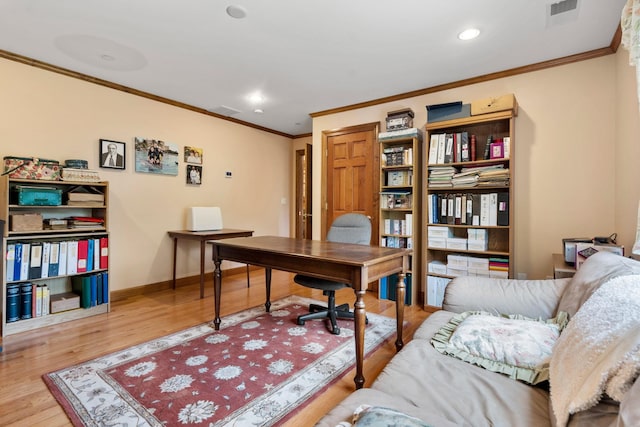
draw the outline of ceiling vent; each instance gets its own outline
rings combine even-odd
[[[547,28],[576,21],[578,17],[579,5],[579,0],[563,0],[558,2],[547,4],[546,11],[546,26]]]
[[[241,111],[222,105],[219,106],[211,110],[209,110],[213,113],[224,116],[233,116],[233,115],[241,113]]]

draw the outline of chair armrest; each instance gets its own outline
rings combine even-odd
[[[465,276],[461,276],[453,279],[446,287],[443,305],[444,310],[459,313],[472,310],[481,310],[499,314],[520,314],[528,317],[548,319],[554,317],[560,297],[566,285],[571,279],[567,278],[563,279],[529,280],[501,279]]]

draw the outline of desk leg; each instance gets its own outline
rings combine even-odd
[[[354,380],[356,388],[357,389],[363,388],[365,380],[363,372],[364,354],[364,339],[366,318],[365,305],[363,298],[366,291],[361,291],[355,290],[356,300],[354,307],[355,335],[356,363],[356,374]]]
[[[404,273],[400,273],[398,282],[396,286],[396,309],[397,331],[397,336],[395,344],[397,352],[403,348],[403,327],[405,292],[406,294],[405,277],[406,277]]]
[[[265,306],[266,312],[270,312],[271,303],[270,300],[271,285],[272,269],[270,268],[265,268],[266,293],[266,299]]]
[[[250,286],[250,273],[249,264],[246,265],[247,282],[247,288],[251,287]]]
[[[215,269],[214,270],[214,311],[215,315],[214,320],[214,329],[219,331],[221,320],[219,315],[220,313],[221,284],[221,268],[220,270],[221,261],[218,260],[214,260]]]
[[[203,240],[201,240],[200,245],[200,299],[204,298],[204,288],[205,274],[204,270],[205,266],[205,250],[206,248],[205,243],[207,243]]]
[[[176,268],[177,248],[177,237],[173,237],[173,269],[172,284],[174,291],[176,288]]]

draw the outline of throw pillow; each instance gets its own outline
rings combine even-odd
[[[531,384],[537,384],[548,379],[548,370],[552,349],[562,330],[568,321],[567,313],[560,313],[556,318],[547,320],[534,319],[519,315],[497,315],[480,311],[470,311],[456,315],[433,336],[431,343],[437,351],[452,356],[494,372],[505,374],[512,378]]]
[[[353,426],[362,427],[387,427],[392,426],[415,427],[431,427],[427,424],[419,419],[389,408],[366,405],[362,405],[355,410],[353,421]]]

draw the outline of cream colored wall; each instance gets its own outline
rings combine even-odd
[[[410,106],[415,113],[414,125],[423,128],[426,122],[426,105],[455,101],[470,102],[474,100],[513,92],[520,106],[515,128],[515,209],[516,225],[515,272],[524,274],[531,278],[544,278],[552,274],[551,254],[561,252],[563,237],[606,235],[616,232],[626,242],[631,230],[617,228],[616,213],[616,126],[617,95],[622,89],[616,87],[617,55],[610,56],[481,83],[357,110],[313,118],[314,179],[314,216],[320,219],[322,131],[376,121],[384,122],[387,112]],[[319,238],[321,225],[317,220],[314,224],[314,237]]]
[[[629,66],[627,50],[620,48],[616,56],[617,62],[617,91],[616,126],[617,130],[616,139],[616,152],[615,223],[619,236],[619,242],[625,246],[626,254],[630,255],[635,238],[635,231],[637,224],[638,205],[640,198],[640,168],[638,164],[640,157],[640,111],[637,94],[637,84],[635,72],[635,67]]]
[[[88,159],[90,168],[99,170],[101,178],[110,182],[110,262],[112,291],[171,279],[172,244],[166,230],[183,229],[185,209],[190,206],[221,206],[225,228],[254,229],[256,235],[289,235],[290,225],[291,153],[292,139],[254,129],[7,60],[0,60],[0,156],[36,156],[63,161],[67,159]],[[177,177],[135,172],[133,142],[136,136],[162,140],[176,144],[182,150],[185,144],[203,148],[203,181],[201,186],[186,186],[185,165],[181,160]],[[98,169],[98,141],[101,137],[126,143],[126,171]],[[199,245],[194,242],[180,242],[178,257],[178,277],[199,274]],[[224,178],[225,171],[232,171],[232,179]],[[206,270],[211,271],[214,267],[209,260]],[[224,263],[223,269],[233,265]]]

